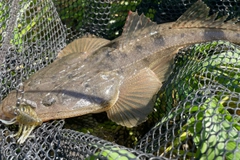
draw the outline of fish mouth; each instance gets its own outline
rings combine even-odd
[[[9,120],[15,117],[16,115],[15,109],[17,105],[16,92],[12,92],[7,96],[9,97],[7,97],[1,102],[0,107],[0,119],[7,120]]]

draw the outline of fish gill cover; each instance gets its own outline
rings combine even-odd
[[[240,108],[240,50],[239,46],[228,41],[219,40],[205,43],[195,44],[181,49],[176,56],[171,74],[157,95],[157,99],[153,110],[145,123],[133,128],[122,127],[109,120],[105,113],[91,114],[69,119],[46,122],[34,130],[23,144],[17,143],[17,138],[12,136],[18,129],[17,125],[7,126],[0,122],[0,159],[137,159],[240,159],[239,123]],[[34,73],[53,62],[60,51],[68,44],[74,40],[88,34],[112,40],[120,36],[129,11],[138,11],[139,16],[142,13],[158,24],[175,21],[189,8],[197,1],[162,0],[156,1],[143,0],[107,1],[78,0],[74,1],[53,0],[40,1],[36,0],[7,1],[3,0],[0,4],[0,54],[1,68],[0,74],[1,82],[0,90],[1,99],[5,98],[11,90],[16,89],[21,81],[26,80]],[[228,30],[237,30],[234,26],[238,20],[240,3],[235,1],[205,0],[204,2],[209,8],[209,15],[216,15],[209,18],[211,22],[217,19],[220,27],[224,22],[230,23]],[[192,21],[186,24],[190,28],[197,16],[193,14]],[[238,29],[235,35],[240,35]],[[207,11],[201,15],[206,16]],[[218,27],[209,25],[208,27]]]

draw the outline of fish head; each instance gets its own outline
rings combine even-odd
[[[79,77],[74,77],[72,80],[54,88],[50,88],[50,85],[48,91],[45,86],[40,87],[38,91],[30,90],[25,90],[24,98],[30,102],[35,102],[36,106],[35,110],[39,118],[45,121],[53,119],[57,119],[68,118],[72,117],[79,116],[90,113],[96,113],[100,112],[105,111],[109,108],[114,105],[118,98],[119,92],[119,88],[121,83],[122,77],[117,73],[113,71],[109,72],[101,72],[94,74],[88,75],[84,78],[83,76]],[[44,90],[40,88],[45,88]],[[27,89],[27,87],[24,88]]]

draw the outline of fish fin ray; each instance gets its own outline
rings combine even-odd
[[[119,48],[123,48],[128,45],[136,41],[137,37],[145,37],[149,36],[157,31],[157,25],[156,23],[151,21],[149,18],[142,14],[140,15],[136,12],[129,11],[128,16],[126,20],[126,22],[123,28],[123,32],[121,36],[113,41],[118,42],[119,46]]]
[[[226,29],[239,31],[240,30],[240,26],[238,20],[238,18],[231,19],[227,21],[226,20],[228,17],[228,15],[218,18],[217,17],[218,13],[214,13],[214,14],[209,16],[209,12],[210,10],[208,6],[203,2],[202,1],[198,1],[192,5],[187,11],[180,16],[178,20],[174,23],[172,27],[175,28],[196,28],[194,27],[203,28],[207,28]]]
[[[168,77],[169,76],[172,69],[172,67],[174,63],[174,58],[177,52],[178,52],[178,48],[173,47],[168,50],[169,53],[168,54],[164,54],[165,52],[162,53],[160,50],[160,54],[156,54],[158,55],[158,58],[154,57],[151,59],[151,63],[149,67],[157,76],[161,82],[165,81]]]
[[[125,36],[137,31],[138,30],[145,29],[146,27],[158,25],[154,22],[153,22],[148,18],[142,14],[139,16],[137,12],[135,12],[129,11],[128,18],[127,16],[126,22],[124,26],[122,35],[126,35]]]
[[[83,58],[85,58],[89,56],[92,53],[102,47],[110,43],[110,41],[102,38],[96,38],[95,36],[91,35],[87,35],[82,38],[77,39],[72,42],[65,47],[58,55],[58,59],[59,58],[63,57],[72,53],[79,53],[83,54]]]
[[[118,99],[116,103],[108,110],[107,111],[108,118],[120,125],[128,127],[133,127],[138,125],[146,120],[148,115],[152,110],[154,104],[153,97],[158,91],[162,84],[161,83],[153,71],[148,68],[145,68],[140,71],[125,81],[120,88],[120,91]]]

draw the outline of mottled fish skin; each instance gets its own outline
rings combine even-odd
[[[153,106],[153,96],[161,88],[162,84],[171,72],[174,57],[180,48],[188,46],[196,43],[207,42],[215,40],[226,40],[238,44],[240,43],[240,27],[239,23],[219,21],[215,21],[215,15],[208,17],[209,9],[203,2],[198,1],[191,7],[175,22],[158,25],[151,21],[143,15],[139,16],[135,12],[130,12],[126,22],[122,36],[112,41],[105,40],[100,38],[92,37],[83,38],[76,40],[67,46],[60,55],[58,59],[32,76],[24,83],[25,89],[24,98],[37,104],[36,112],[39,118],[43,121],[73,117],[90,113],[94,113],[106,111],[110,119],[119,124],[124,126],[131,127],[135,126],[145,121]],[[12,91],[3,101],[1,105],[0,119],[10,119],[15,116],[10,106],[16,106],[16,92]]]

